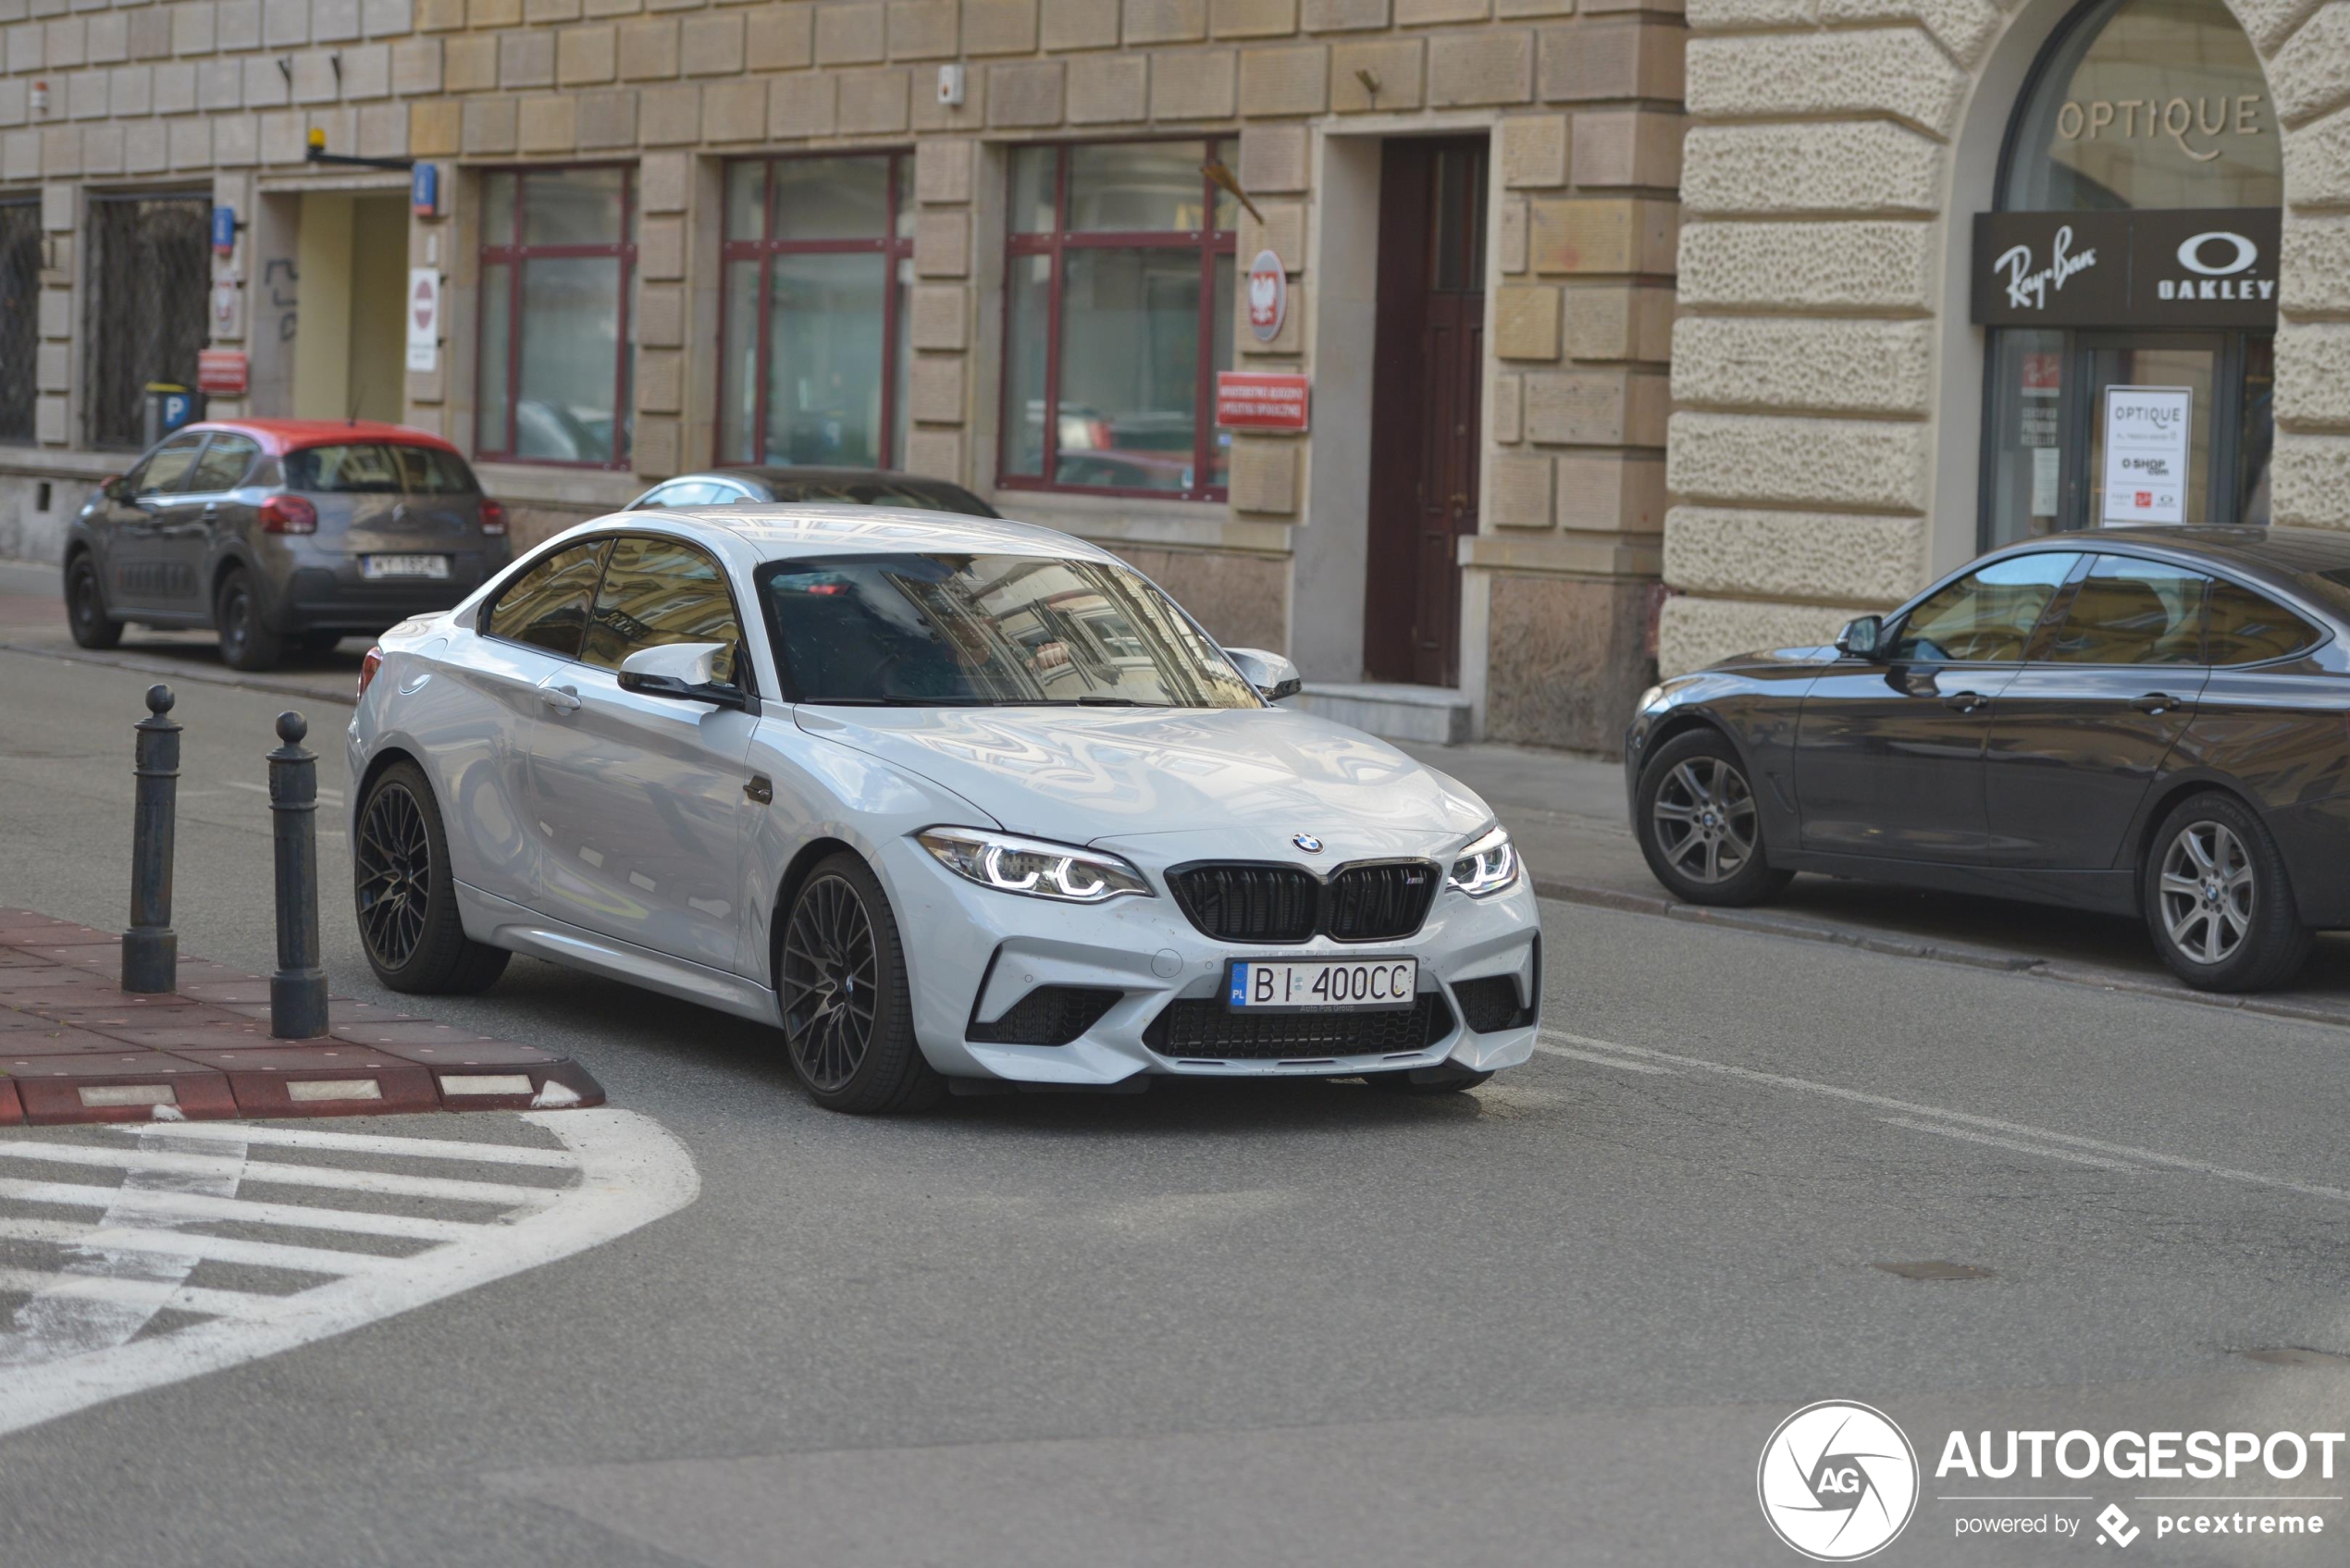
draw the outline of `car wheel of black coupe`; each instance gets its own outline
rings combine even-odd
[[[946,1093],[946,1079],[928,1064],[915,1038],[902,941],[885,893],[860,857],[846,852],[831,856],[814,867],[798,890],[782,927],[776,975],[786,1052],[792,1067],[818,1104],[831,1110],[867,1115],[919,1111],[935,1105]]]
[[[1636,796],[1635,826],[1640,848],[1653,874],[1674,895],[1692,904],[1741,907],[1765,900],[1784,889],[1793,873],[1769,866],[1757,800],[1736,749],[1719,734],[1709,729],[1686,732],[1660,747],[1641,772]]]
[[[93,560],[87,554],[77,556],[67,570],[65,591],[71,636],[78,646],[92,649],[106,649],[118,646],[123,627],[106,614],[102,586]]]
[[[379,981],[391,990],[419,994],[469,994],[488,989],[503,971],[511,954],[473,941],[465,935],[458,911],[444,829],[427,781],[416,765],[402,760],[388,767],[371,783],[360,811],[352,851],[355,908],[366,958]]]
[[[2257,815],[2233,796],[2212,791],[2187,798],[2168,814],[2151,844],[2143,870],[2143,898],[2149,932],[2168,968],[2189,985],[2212,992],[2249,992],[2279,984],[2297,971],[2311,951],[2312,934],[2298,918],[2282,857]]]
[[[248,573],[241,566],[230,569],[221,581],[215,606],[215,622],[224,661],[235,670],[264,673],[276,667],[283,655],[283,638],[262,623],[262,606]]]

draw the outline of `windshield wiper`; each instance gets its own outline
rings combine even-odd
[[[804,698],[804,702],[811,706],[959,707],[984,707],[1004,705],[1004,699],[983,698],[886,696],[878,698],[861,697],[855,698],[840,697]]]

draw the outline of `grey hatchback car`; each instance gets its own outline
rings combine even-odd
[[[225,662],[246,672],[272,669],[291,645],[319,654],[346,636],[377,634],[411,616],[448,609],[511,560],[505,511],[484,494],[462,455],[447,443],[420,431],[373,422],[237,420],[192,425],[157,444],[123,475],[104,481],[70,525],[66,544],[64,590],[71,633],[80,647],[115,647],[126,623],[216,629]]]

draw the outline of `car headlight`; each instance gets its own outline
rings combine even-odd
[[[1095,904],[1125,895],[1156,895],[1136,869],[1116,856],[1041,841],[962,828],[936,827],[916,833],[917,841],[942,864],[969,880],[994,890],[1060,901]]]
[[[1451,868],[1450,883],[1471,896],[1484,896],[1506,888],[1515,882],[1519,873],[1519,859],[1507,830],[1497,825],[1463,848]]]

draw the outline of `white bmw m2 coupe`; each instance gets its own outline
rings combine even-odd
[[[1161,1077],[1356,1077],[1405,1093],[1461,1090],[1530,1055],[1541,994],[1538,907],[1509,837],[1473,792],[1379,741],[1274,701],[1296,689],[1295,670],[1274,654],[1220,648],[1169,597],[1110,554],[1065,534],[1016,523],[851,507],[740,507],[628,512],[578,526],[527,555],[451,611],[402,623],[367,654],[349,739],[355,912],[369,960],[385,985],[413,993],[481,990],[518,951],[775,1025],[790,1064],[822,1105],[864,1114],[921,1108],[959,1082],[1105,1089]]]

